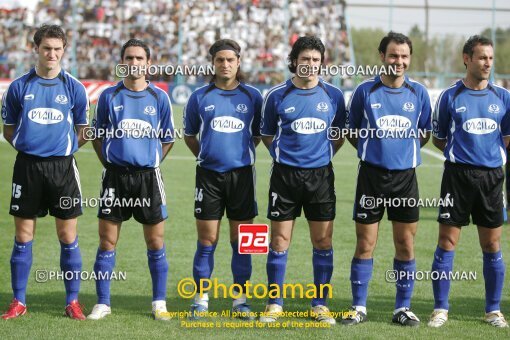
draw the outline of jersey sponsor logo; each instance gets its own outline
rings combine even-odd
[[[462,127],[465,131],[469,133],[479,135],[488,134],[494,132],[497,128],[497,124],[494,120],[487,118],[475,118],[465,121]]]
[[[114,112],[118,112],[122,110],[123,110],[124,106],[123,108],[123,105],[118,105],[120,106],[114,106]]]
[[[500,109],[498,105],[496,104],[490,104],[488,108],[488,112],[491,113],[492,113],[496,114],[500,112]]]
[[[375,104],[371,104],[371,108],[374,109],[378,109],[382,107],[381,103],[373,103]]]
[[[206,112],[214,110],[215,106],[213,105],[208,105],[210,106],[206,106],[204,110],[206,111],[204,112]]]
[[[319,133],[325,130],[327,126],[326,122],[320,119],[316,118],[309,117],[305,118],[298,119],[292,122],[291,125],[292,130],[298,133],[305,134],[312,134]]]
[[[380,117],[376,121],[376,123],[379,128],[383,130],[404,131],[411,127],[411,121],[406,117],[398,115],[388,115]]]
[[[139,131],[147,131],[152,129],[152,127],[150,123],[142,120],[136,119],[125,119],[120,121],[118,125],[120,129],[128,131],[138,130]]]
[[[55,99],[55,102],[61,104],[67,104],[68,102],[68,100],[67,96],[63,95],[57,95]]]
[[[35,95],[33,94],[29,94],[24,96],[24,100],[33,100],[35,99]]]
[[[212,120],[210,124],[211,128],[216,131],[226,133],[233,133],[241,131],[245,126],[244,122],[237,118],[233,117],[225,116],[220,116],[222,117],[217,117]]]
[[[320,112],[324,112],[328,111],[328,106],[326,102],[320,102],[319,104],[318,102],[316,109]]]
[[[407,112],[413,112],[415,111],[415,107],[413,103],[411,102],[407,102],[403,105],[402,109]]]
[[[156,110],[154,106],[146,106],[144,110],[144,113],[148,115],[154,115],[156,114]]]
[[[462,113],[466,111],[468,109],[464,106],[457,108],[456,111],[458,113]]]
[[[238,104],[236,108],[236,112],[245,113],[249,112],[248,111],[248,109],[247,105],[243,104]]]
[[[284,109],[284,113],[288,114],[291,113],[295,112],[295,107],[291,106],[293,107],[289,107]]]
[[[29,119],[36,123],[45,125],[61,123],[64,119],[64,115],[60,110],[52,108],[37,108],[29,111],[28,114]]]

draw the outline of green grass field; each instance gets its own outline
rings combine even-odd
[[[124,223],[117,251],[116,271],[126,271],[127,280],[112,282],[112,315],[103,320],[78,322],[63,317],[65,299],[63,282],[54,280],[44,283],[36,283],[35,270],[59,270],[60,247],[56,236],[53,217],[38,220],[34,246],[34,258],[27,294],[28,314],[20,319],[0,322],[0,338],[141,338],[176,338],[181,336],[236,339],[243,338],[393,338],[510,338],[510,330],[494,328],[483,323],[484,305],[484,288],[482,268],[482,258],[475,227],[469,226],[463,232],[456,254],[454,270],[477,272],[477,280],[452,282],[450,320],[442,329],[431,329],[425,326],[433,306],[431,281],[416,281],[413,302],[413,310],[423,322],[417,330],[391,325],[395,291],[394,283],[385,282],[385,272],[392,268],[394,251],[390,224],[385,219],[381,223],[373,276],[370,286],[368,304],[368,322],[356,327],[349,328],[338,325],[328,329],[281,328],[277,329],[258,328],[244,329],[214,328],[190,329],[180,323],[184,320],[175,319],[166,323],[153,321],[150,314],[151,302],[151,284],[141,226],[132,220]],[[195,161],[182,140],[177,140],[173,149],[161,167],[164,177],[169,213],[165,237],[170,265],[167,303],[169,311],[187,311],[191,301],[178,296],[177,287],[179,280],[191,276],[193,255],[196,247],[196,235],[193,211]],[[337,199],[337,215],[334,234],[335,266],[332,282],[334,289],[329,305],[332,311],[345,311],[350,305],[351,297],[349,277],[351,260],[355,244],[354,224],[351,218],[358,160],[354,149],[346,143],[334,159]],[[13,219],[8,213],[11,190],[12,169],[16,153],[8,143],[0,142],[0,223],[2,237],[0,239],[0,307],[2,313],[12,299],[9,262],[14,234]],[[311,259],[312,250],[306,220],[302,217],[297,220],[287,268],[286,283],[313,283]],[[436,208],[421,209],[421,219],[416,240],[416,257],[418,270],[430,270],[437,239]],[[80,171],[83,197],[97,198],[99,194],[101,166],[88,142],[76,155]],[[98,242],[96,208],[86,208],[79,220],[80,245],[83,259],[83,270],[92,271]],[[438,198],[442,168],[441,160],[422,153],[423,163],[418,170],[421,197]],[[259,207],[258,223],[269,223],[265,216],[269,175],[270,157],[266,149],[260,144],[257,150],[257,192]],[[225,221],[216,252],[213,277],[225,284],[231,284],[230,260],[231,253]],[[96,302],[94,281],[82,281],[80,300],[88,313]],[[266,283],[265,255],[254,255],[252,283]],[[284,306],[287,311],[306,311],[309,307],[309,300],[287,299]],[[210,311],[220,312],[231,308],[230,299],[210,299]],[[510,317],[509,280],[507,275],[501,310]],[[510,233],[505,225],[502,241],[502,248],[509,264]],[[263,311],[266,300],[251,300],[252,307],[255,312]],[[179,125],[182,109],[175,107],[174,118]],[[223,323],[231,320],[227,318],[216,318],[209,321]]]

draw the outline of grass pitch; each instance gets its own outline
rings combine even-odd
[[[204,321],[213,322],[213,328],[191,327],[182,319],[176,318],[169,322],[156,322],[151,319],[151,283],[141,226],[133,220],[124,223],[117,249],[117,262],[115,270],[126,272],[126,280],[112,282],[112,315],[103,320],[79,322],[63,317],[65,298],[63,282],[54,280],[43,283],[36,282],[35,270],[59,270],[60,247],[56,235],[53,217],[38,219],[34,247],[34,259],[27,294],[28,314],[20,319],[0,322],[0,338],[143,338],[175,338],[179,337],[240,339],[245,338],[395,338],[510,338],[510,329],[496,329],[482,322],[484,311],[484,287],[482,267],[482,256],[475,227],[471,225],[463,230],[461,240],[456,252],[454,271],[476,271],[476,280],[453,282],[450,299],[451,308],[449,322],[442,329],[431,329],[425,326],[433,306],[432,286],[430,281],[416,281],[412,304],[413,310],[423,322],[417,330],[391,325],[395,293],[394,284],[385,281],[385,272],[391,269],[394,254],[391,225],[385,218],[381,223],[368,299],[368,322],[356,327],[335,326],[327,329],[305,328],[311,326],[307,319],[283,319],[279,328],[242,327],[240,323],[227,317],[210,318]],[[196,244],[196,234],[193,213],[195,160],[180,138],[161,167],[165,184],[169,216],[167,221],[165,238],[170,267],[169,272],[167,305],[170,312],[188,311],[191,300],[180,297],[177,292],[177,284],[181,279],[192,277],[192,262]],[[358,161],[354,150],[347,142],[334,158],[337,199],[337,215],[334,234],[334,251],[333,297],[329,302],[330,309],[337,312],[345,311],[350,305],[351,297],[349,277],[351,260],[355,245],[354,223],[351,219]],[[0,310],[4,311],[12,299],[9,262],[14,234],[13,219],[8,213],[11,191],[12,169],[16,153],[8,143],[0,142],[0,227],[3,235],[0,239]],[[313,283],[311,258],[312,250],[306,221],[301,217],[297,221],[289,254],[286,282],[306,284]],[[423,208],[416,241],[417,270],[430,270],[437,239],[437,208]],[[84,208],[84,215],[79,218],[79,235],[84,271],[92,271],[98,244],[96,208]],[[89,142],[76,155],[80,171],[83,196],[96,199],[99,195],[101,166]],[[442,161],[422,152],[423,164],[417,169],[421,197],[438,198],[442,169]],[[266,218],[270,157],[262,143],[257,149],[257,191],[259,215],[254,222],[269,223]],[[230,267],[231,249],[228,239],[228,224],[224,220],[215,257],[214,277],[226,285],[232,283]],[[94,281],[82,281],[80,299],[88,314],[96,301]],[[265,263],[266,255],[254,255],[253,260],[252,284],[266,283]],[[288,311],[307,311],[310,302],[304,299],[286,299],[284,308]],[[210,310],[220,313],[231,308],[231,300],[211,298]],[[503,294],[502,311],[510,318],[509,281],[507,274]],[[508,257],[510,236],[506,225],[502,237],[502,252]],[[263,311],[266,301],[253,299],[250,304],[255,312]],[[174,107],[175,122],[180,125],[182,108]],[[429,144],[425,148],[438,152]]]

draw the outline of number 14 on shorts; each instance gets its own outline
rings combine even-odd
[[[269,249],[269,226],[265,224],[240,224],[238,228],[238,254],[267,254]]]

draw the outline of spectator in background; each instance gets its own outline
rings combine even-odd
[[[9,61],[16,60],[7,68],[21,70],[30,68],[33,46],[28,37],[33,35],[32,28],[45,22],[61,24],[67,29],[71,47],[72,28],[77,29],[76,54],[79,78],[88,79],[105,79],[114,80],[114,65],[109,56],[115,51],[121,51],[118,42],[136,36],[151,42],[159,51],[154,56],[154,62],[160,64],[173,63],[208,64],[207,47],[222,36],[238,40],[244,53],[243,63],[248,82],[258,82],[261,74],[263,82],[274,84],[281,79],[274,76],[274,72],[280,73],[286,66],[286,60],[281,57],[299,35],[309,34],[319,36],[328,47],[326,53],[330,58],[327,63],[341,64],[346,62],[346,39],[344,34],[337,35],[345,30],[344,15],[345,0],[313,2],[302,0],[294,0],[289,3],[287,15],[284,0],[268,1],[241,0],[235,4],[217,0],[206,2],[181,2],[177,0],[156,0],[147,4],[137,0],[125,2],[123,8],[119,8],[119,0],[83,2],[73,9],[69,0],[41,0],[34,9],[2,10],[0,4],[0,65],[6,65],[1,61],[9,55]],[[173,81],[172,77],[163,75],[150,80]],[[64,57],[63,64],[70,66],[72,51]],[[177,46],[182,40],[182,52]],[[302,31],[303,24],[307,27],[306,32]]]

